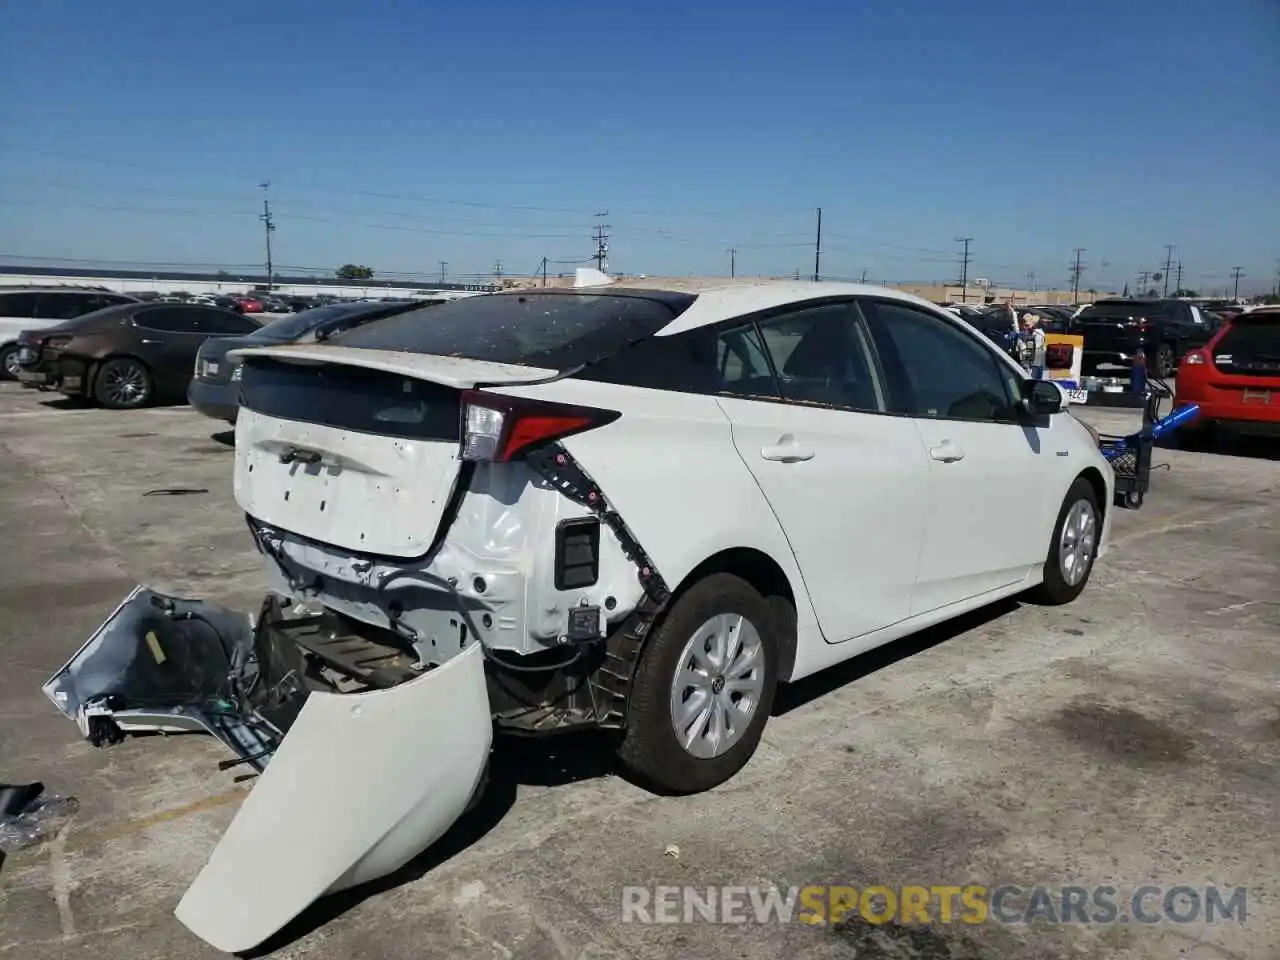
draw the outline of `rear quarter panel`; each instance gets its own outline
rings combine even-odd
[[[569,379],[543,385],[505,388],[500,392],[537,399],[585,405],[622,411],[621,418],[605,427],[567,438],[563,444],[593,477],[649,555],[668,586],[675,590],[699,564],[717,553],[734,548],[753,548],[772,558],[786,574],[796,599],[798,631],[801,645],[807,637],[820,637],[814,612],[786,537],[755,481],[735,451],[729,422],[713,397],[693,395]]]

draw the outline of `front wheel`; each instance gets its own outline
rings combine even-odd
[[[0,349],[0,380],[14,380],[18,379],[19,366],[17,360],[19,347],[15,344],[9,344]]]
[[[678,598],[644,648],[634,676],[629,697],[625,735],[618,754],[623,763],[642,780],[666,793],[692,793],[711,789],[735,775],[754,754],[771,710],[777,683],[778,659],[773,613],[767,601],[746,581],[725,572],[701,580]]]
[[[145,406],[152,398],[153,384],[150,372],[142,362],[128,356],[107,361],[98,371],[93,388],[95,400],[109,409],[131,409]]]
[[[1169,343],[1161,343],[1157,349],[1154,361],[1154,369],[1157,376],[1161,379],[1167,379],[1177,371],[1178,359],[1173,345]]]
[[[1042,583],[1030,593],[1034,600],[1050,605],[1062,605],[1075,600],[1083,590],[1091,574],[1101,531],[1101,511],[1092,485],[1082,477],[1076,479],[1068,491],[1055,525],[1044,568]]]

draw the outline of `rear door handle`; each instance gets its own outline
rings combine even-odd
[[[962,449],[949,440],[945,440],[937,446],[933,447],[929,451],[930,456],[933,460],[944,463],[956,462],[962,460],[965,455]]]
[[[775,444],[762,446],[761,451],[761,457],[766,460],[786,463],[790,463],[810,460],[814,458],[815,452],[810,446],[800,444],[791,434],[784,434]]]
[[[152,345],[158,344],[162,341],[154,339],[144,338],[139,341],[143,344]]]

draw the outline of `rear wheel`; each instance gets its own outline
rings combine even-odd
[[[1031,591],[1032,600],[1051,605],[1066,604],[1076,599],[1084,589],[1091,574],[1101,531],[1101,513],[1093,487],[1087,480],[1082,477],[1076,479],[1070,488],[1061,508],[1046,558],[1042,583]]]
[[[104,406],[111,409],[130,409],[144,406],[152,399],[153,383],[150,372],[142,362],[127,356],[107,361],[98,371],[93,388],[95,399]]]
[[[777,682],[778,660],[773,614],[767,601],[747,582],[729,573],[716,573],[696,583],[675,602],[641,654],[630,692],[625,736],[619,751],[620,759],[645,782],[665,792],[692,793],[710,789],[734,776],[754,754],[771,710]]]
[[[1154,369],[1157,376],[1162,379],[1166,379],[1174,374],[1177,368],[1177,358],[1174,346],[1169,343],[1161,343],[1157,349],[1154,361]]]
[[[0,349],[0,380],[17,380],[19,369],[17,361],[19,347],[15,344],[9,344]]]

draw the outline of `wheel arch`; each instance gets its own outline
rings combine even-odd
[[[118,350],[93,359],[88,363],[83,388],[84,395],[89,398],[93,398],[98,374],[102,367],[109,362],[118,359],[127,359],[135,361],[141,365],[152,379],[154,388],[155,370],[144,358],[126,350]]]
[[[766,599],[774,613],[773,627],[778,641],[779,680],[789,680],[794,666],[797,650],[797,607],[796,592],[786,572],[780,564],[765,552],[751,547],[735,547],[722,550],[706,558],[689,572],[672,591],[672,603],[693,585],[708,576],[717,573],[728,573],[739,577],[751,585]]]
[[[1110,506],[1107,495],[1107,488],[1105,480],[1101,473],[1096,467],[1091,466],[1086,468],[1075,479],[1084,479],[1089,483],[1094,493],[1100,514],[1099,522],[1105,519],[1106,514]]]

